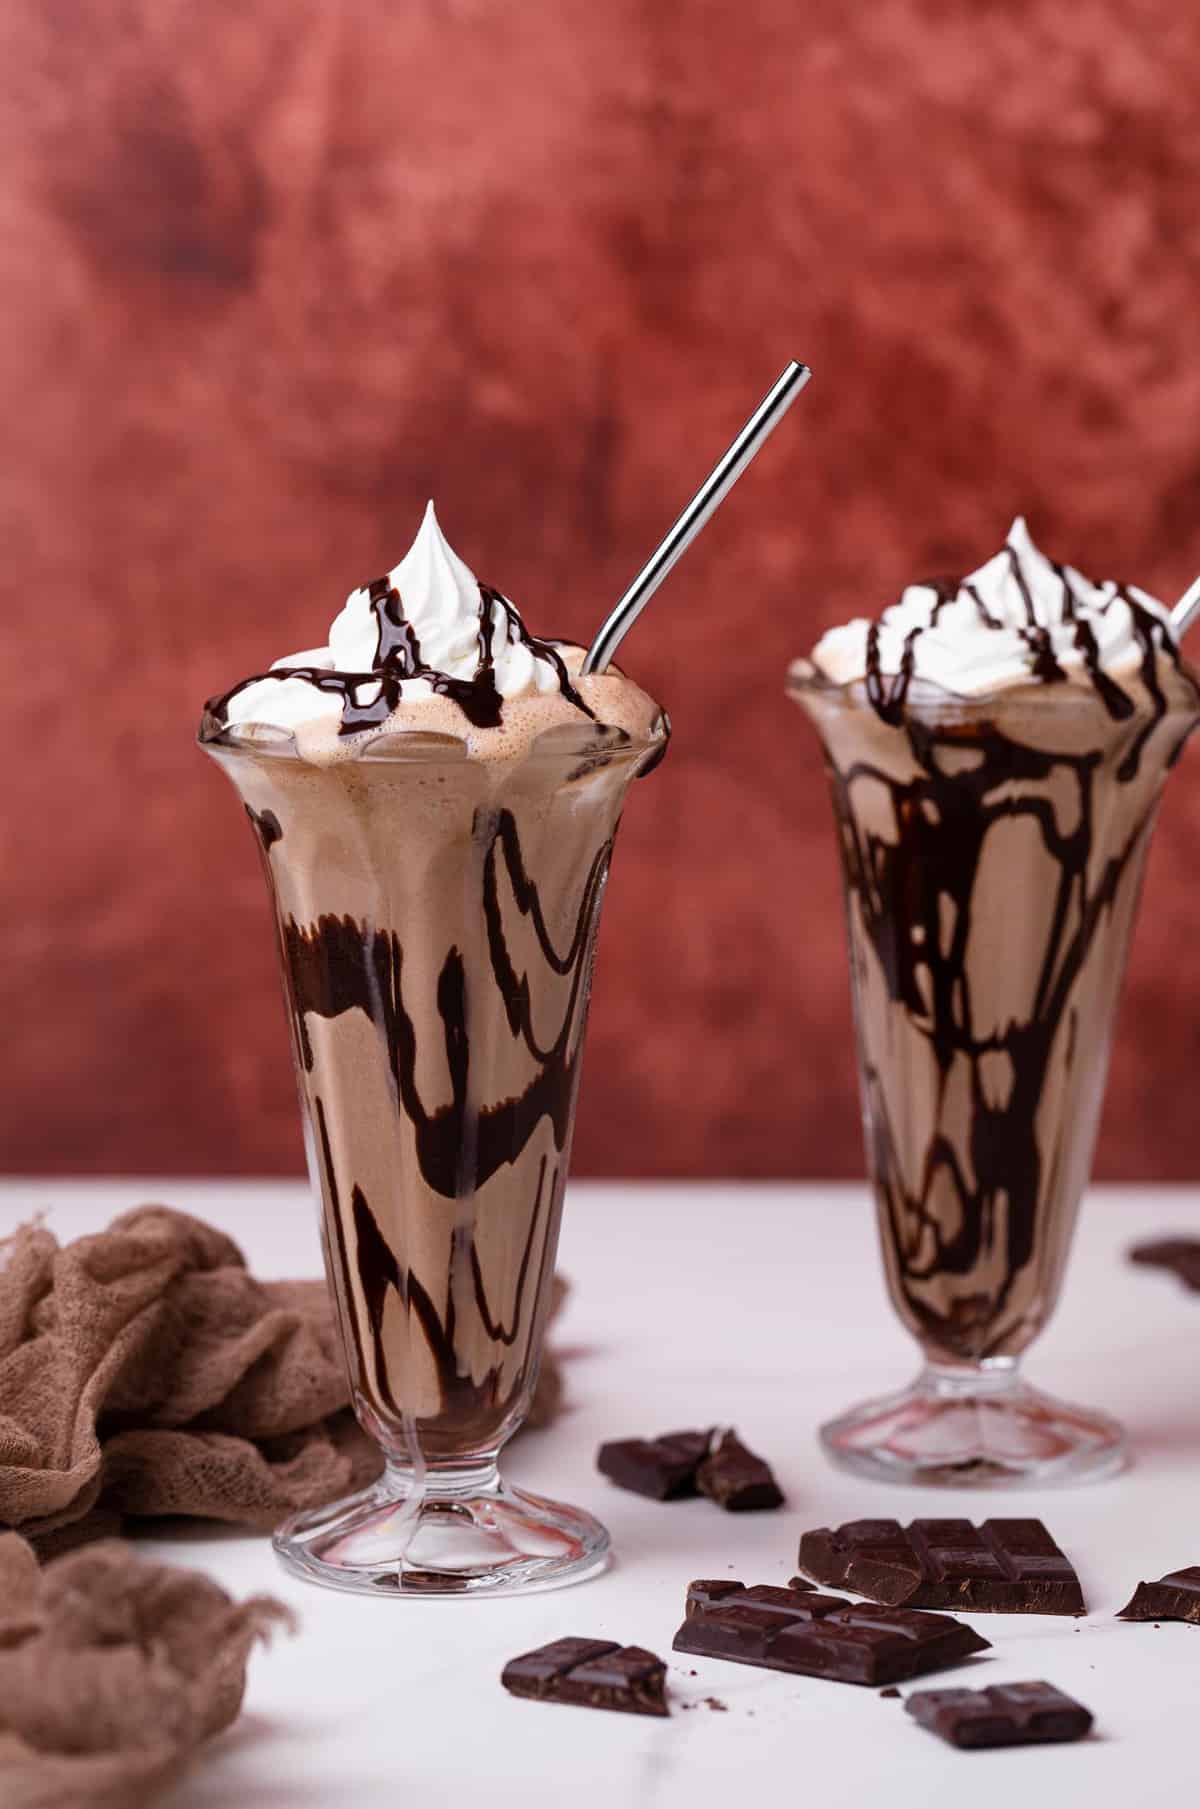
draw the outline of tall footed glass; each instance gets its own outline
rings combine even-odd
[[[352,1497],[292,1518],[274,1538],[284,1564],[311,1579],[343,1589],[431,1594],[536,1590],[579,1580],[605,1566],[609,1535],[589,1514],[509,1487],[498,1474],[498,1453],[526,1416],[540,1359],[569,1157],[599,915],[615,834],[629,782],[660,758],[668,731],[661,717],[643,738],[590,724],[549,729],[505,757],[470,758],[460,739],[410,732],[379,736],[349,757],[318,764],[299,757],[290,735],[240,732],[208,717],[200,738],[237,787],[259,841],[276,916],[312,1184],[320,1202],[323,1244],[357,1415],[385,1458],[380,1481]]]
[[[1168,661],[1132,703],[1083,683],[1027,683],[982,700],[964,700],[925,682],[874,701],[861,681],[835,686],[806,661],[792,668],[790,690],[815,724],[824,747],[843,868],[866,1146],[891,1302],[921,1348],[925,1366],[911,1387],[853,1409],[821,1430],[826,1450],[841,1466],[879,1478],[964,1485],[1064,1481],[1101,1476],[1123,1462],[1123,1433],[1105,1414],[1055,1401],[1022,1381],[1017,1362],[1054,1311],[1097,1132],[1115,1014],[1151,830],[1167,772],[1200,714],[1191,675]]]

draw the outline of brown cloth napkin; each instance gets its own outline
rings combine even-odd
[[[379,1472],[381,1457],[348,1410],[349,1393],[327,1289],[318,1281],[260,1282],[248,1273],[241,1251],[226,1235],[184,1213],[158,1205],[131,1210],[102,1232],[61,1246],[47,1229],[27,1224],[0,1246],[0,1522],[19,1529],[46,1555],[119,1528],[122,1516],[192,1514],[269,1530],[290,1512],[317,1505],[368,1482]],[[547,1361],[529,1423],[544,1423],[558,1407],[560,1379]]]
[[[0,1801],[6,1809],[139,1809],[178,1776],[199,1744],[231,1724],[240,1710],[250,1647],[291,1618],[281,1604],[263,1597],[236,1604],[215,1583],[197,1572],[145,1562],[121,1541],[104,1541],[56,1560],[42,1570],[30,1545],[11,1532],[0,1536]]]

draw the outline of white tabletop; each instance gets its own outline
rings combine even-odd
[[[576,1284],[557,1336],[567,1360],[569,1410],[551,1430],[519,1439],[506,1465],[513,1480],[593,1509],[611,1528],[618,1561],[606,1576],[573,1589],[512,1601],[361,1600],[313,1589],[282,1574],[262,1537],[194,1532],[147,1541],[151,1554],[206,1569],[237,1595],[270,1590],[301,1612],[302,1632],[253,1658],[245,1715],[171,1799],[170,1809],[395,1809],[396,1804],[633,1809],[748,1803],[926,1809],[966,1785],[972,1809],[1013,1809],[1014,1790],[1099,1808],[1177,1803],[1196,1775],[1189,1728],[1200,1703],[1200,1628],[1121,1624],[1112,1617],[1139,1581],[1200,1560],[1199,1302],[1169,1277],[1125,1264],[1122,1251],[1139,1236],[1200,1229],[1200,1192],[1098,1189],[1086,1207],[1060,1314],[1032,1355],[1031,1376],[1045,1387],[1116,1413],[1129,1427],[1136,1463],[1116,1481],[1043,1494],[913,1490],[871,1485],[833,1471],[813,1441],[816,1423],[853,1400],[901,1382],[915,1367],[914,1352],[886,1304],[865,1191],[821,1186],[575,1185],[567,1207],[561,1266]],[[978,1753],[951,1751],[874,1691],[671,1654],[688,1579],[705,1575],[781,1584],[791,1574],[800,1530],[865,1515],[1040,1513],[1078,1568],[1090,1610],[1088,1618],[973,1616],[995,1651],[944,1681],[972,1685],[1044,1677],[1093,1709],[1097,1733],[1085,1745]],[[99,1227],[116,1211],[154,1197],[196,1212],[232,1233],[263,1276],[314,1274],[320,1262],[310,1206],[300,1185],[37,1182],[0,1185],[0,1228],[42,1206],[61,1239]],[[593,1468],[601,1439],[729,1420],[773,1463],[789,1501],[781,1512],[728,1516],[704,1500],[658,1505],[612,1487]],[[668,1722],[511,1700],[497,1681],[506,1658],[569,1633],[647,1645],[668,1659],[673,1714]]]

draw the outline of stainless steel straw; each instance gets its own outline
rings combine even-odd
[[[785,370],[605,620],[583,662],[582,670],[586,675],[602,670],[609,664],[618,646],[662,582],[695,538],[809,380],[811,372],[807,365],[792,361]]]
[[[1179,599],[1171,613],[1171,625],[1176,641],[1180,640],[1185,632],[1200,613],[1200,577],[1198,577]]]

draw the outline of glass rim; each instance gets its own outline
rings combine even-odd
[[[1135,721],[1179,715],[1200,715],[1200,675],[1183,661],[1179,673],[1192,692],[1191,704],[1164,694],[1165,708],[1159,713],[1128,692],[1133,708],[1129,716],[1114,720],[1092,683],[1069,679],[1049,684],[1030,677],[982,694],[959,693],[928,678],[913,676],[905,694],[905,711],[911,702],[922,717],[946,716],[958,719],[990,719],[1010,703],[1055,715],[1096,710],[1122,728]],[[802,656],[788,665],[785,689],[790,696],[814,695],[843,708],[866,708],[878,715],[868,695],[865,677],[834,681],[809,659]],[[895,683],[897,674],[883,673],[885,686]],[[1133,677],[1141,684],[1140,672]]]
[[[656,713],[644,736],[614,725],[584,722],[552,724],[527,742],[520,742],[509,752],[474,754],[465,736],[422,730],[369,730],[342,739],[345,745],[330,759],[312,760],[301,751],[293,732],[260,725],[251,733],[246,725],[223,723],[205,708],[195,740],[206,753],[284,761],[322,771],[361,765],[458,766],[467,763],[498,768],[519,765],[531,759],[541,762],[559,762],[566,767],[601,757],[606,761],[633,760],[665,750],[672,733],[668,713],[656,706]]]

